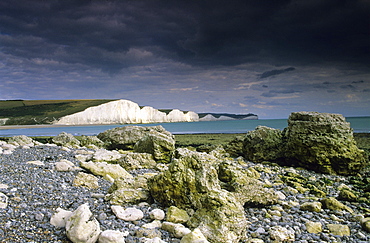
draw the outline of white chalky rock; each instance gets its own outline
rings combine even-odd
[[[41,166],[45,165],[44,164],[42,161],[38,160],[34,161],[29,161],[25,163],[35,165]]]
[[[5,209],[8,205],[8,197],[4,194],[0,192],[0,209]]]
[[[167,221],[162,223],[162,229],[167,231],[171,233],[177,238],[181,238],[187,234],[188,234],[192,231],[191,230],[187,228],[183,225],[178,223],[168,222]]]
[[[281,226],[274,226],[269,229],[270,238],[278,242],[287,242],[291,241],[291,242],[295,241],[295,232],[292,230],[290,230]]]
[[[155,237],[151,239],[149,238],[143,238],[142,241],[144,243],[168,243],[162,240],[158,237]]]
[[[65,159],[63,159],[60,161],[55,163],[55,170],[58,171],[62,172],[73,171],[77,169],[73,163]]]
[[[196,228],[190,233],[186,235],[181,239],[180,243],[209,243],[209,242],[202,233],[199,229],[200,228]]]
[[[125,243],[125,239],[123,238],[127,235],[124,233],[119,231],[111,230],[106,230],[102,232],[99,237],[99,243]]]
[[[162,227],[162,223],[158,220],[154,220],[153,222],[142,225],[141,227],[147,229],[161,228]]]
[[[143,212],[141,210],[134,208],[130,208],[124,209],[123,207],[114,205],[110,207],[117,218],[127,221],[136,221],[142,219],[144,216]]]
[[[163,210],[159,209],[153,209],[149,214],[151,219],[159,220],[163,220],[165,217],[165,212]]]
[[[107,150],[103,149],[98,149],[93,156],[94,161],[98,162],[99,161],[106,161],[106,162],[110,161],[114,161],[119,159],[123,156],[119,152],[114,150],[112,151]]]
[[[66,225],[66,223],[69,218],[72,214],[74,212],[70,211],[69,211],[59,208],[56,209],[57,212],[53,215],[52,216],[50,220],[50,224],[51,224],[56,227],[60,228],[64,228]]]
[[[87,203],[78,207],[72,214],[66,223],[66,232],[67,236],[72,242],[77,243],[94,243],[97,241],[100,234],[101,233],[100,226],[97,220],[93,217],[91,220],[92,214]]]

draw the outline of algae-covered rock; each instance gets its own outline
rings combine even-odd
[[[131,178],[134,177],[130,174],[118,164],[109,164],[105,162],[81,162],[80,165],[81,167],[86,169],[93,173],[93,174],[102,176],[103,177],[107,180],[113,182],[115,179],[123,177],[127,178]]]
[[[354,193],[354,192],[348,189],[342,189],[344,190],[340,190],[338,197],[339,200],[342,200],[351,202],[355,202],[357,200],[357,196]]]
[[[316,234],[322,232],[322,224],[319,222],[315,222],[309,221],[305,223],[306,228],[309,233],[314,233]]]
[[[363,150],[357,148],[350,125],[342,115],[338,114],[311,112],[295,112],[290,115],[288,122],[288,126],[283,132],[284,158],[287,163],[324,173],[335,174],[335,173],[344,175],[355,174],[365,166],[366,162]]]
[[[230,161],[225,160],[219,164],[218,169],[218,177],[221,182],[222,188],[234,193],[236,198],[245,206],[265,206],[275,204],[279,199],[278,195],[275,191],[271,189],[265,188],[263,183],[257,180],[260,176],[258,172],[255,169],[251,168],[246,169],[239,165]]]
[[[17,135],[19,136],[14,136],[10,138],[9,137],[8,143],[13,145],[20,146],[33,146],[38,143],[31,138],[24,135]]]
[[[322,207],[322,204],[319,202],[307,202],[303,203],[300,207],[301,210],[305,211],[316,212],[320,212]]]
[[[170,222],[177,223],[184,223],[188,221],[190,217],[189,217],[188,213],[184,210],[178,208],[174,206],[170,206],[167,212],[166,220]]]
[[[175,140],[173,136],[168,134],[163,133],[156,131],[150,131],[135,144],[133,148],[135,152],[152,154],[154,158],[157,162],[164,163],[168,163],[171,161],[175,148]]]
[[[365,218],[361,219],[360,223],[363,229],[368,232],[370,233],[370,217]]]
[[[65,132],[63,132],[58,135],[52,138],[52,142],[57,145],[61,146],[70,147],[79,147],[80,143],[80,141],[76,139],[73,135]]]
[[[353,210],[349,207],[345,205],[333,197],[329,197],[321,200],[321,202],[324,208],[337,211],[344,210],[349,211],[347,212],[353,213]]]
[[[221,188],[218,172],[216,168],[222,160],[210,154],[196,152],[185,149],[178,149],[176,157],[170,165],[167,170],[153,177],[148,179],[148,184],[152,197],[166,206],[176,206],[183,209],[191,209],[194,213],[187,224],[192,228],[199,228],[209,241],[214,242],[237,242],[243,237],[243,233],[246,228],[247,224],[244,214],[244,209],[242,204],[236,196],[237,194]]]
[[[264,126],[258,126],[256,129],[247,133],[243,143],[243,149],[244,155],[246,159],[255,162],[270,161],[274,161],[280,159],[282,155],[282,133],[280,130],[271,128]]]
[[[200,153],[184,149],[177,149],[177,156],[169,166],[167,170],[147,180],[150,192],[154,199],[166,206],[176,206],[180,208],[198,208],[201,206],[200,201],[202,195],[213,190],[221,190],[218,179],[218,174],[216,168],[211,164],[215,163],[215,158],[205,153]]]
[[[86,187],[90,189],[94,189],[99,188],[98,179],[93,175],[82,172],[79,172],[76,176],[73,182],[73,185],[76,186],[81,186]]]
[[[348,225],[336,224],[328,224],[326,225],[330,232],[331,233],[335,235],[344,236],[350,236],[350,227],[349,229]]]
[[[133,178],[131,177],[122,177],[115,180],[112,186],[108,189],[109,194],[104,198],[112,204],[119,205],[131,203],[133,204],[149,200],[150,195],[149,190],[147,184],[147,179],[155,174],[145,174],[143,175],[139,175]]]
[[[141,139],[151,131],[156,131],[172,137],[172,134],[167,131],[161,126],[144,127],[138,126],[125,126],[123,127],[118,127],[111,129],[105,131],[97,135],[97,137],[104,142],[106,147],[110,149],[133,149],[134,145]]]
[[[133,170],[145,168],[147,169],[151,169],[155,168],[157,164],[153,157],[153,155],[148,153],[141,153],[129,152],[121,155],[121,158],[116,161],[117,164],[121,165],[124,169],[129,170]]]
[[[102,148],[104,146],[104,142],[97,138],[97,136],[88,136],[82,135],[78,140],[80,141],[80,145],[85,147],[92,148]]]
[[[248,225],[244,212],[244,209],[242,205],[230,192],[223,190],[217,191],[215,190],[208,193],[201,198],[201,206],[190,219],[188,225],[192,228],[199,228],[205,237],[211,242],[238,242],[244,238],[244,233]]]

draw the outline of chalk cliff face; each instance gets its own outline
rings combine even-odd
[[[199,121],[199,118],[197,114],[193,112],[187,112],[185,115],[182,111],[175,109],[168,114],[162,112],[152,107],[147,106],[140,108],[138,104],[128,100],[117,100],[93,107],[88,108],[84,111],[63,117],[54,124],[76,125],[95,124],[122,124],[145,123],[168,122],[184,122]]]

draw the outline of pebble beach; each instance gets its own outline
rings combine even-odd
[[[68,160],[78,167],[80,161],[76,159],[76,154],[92,154],[93,150],[86,148],[68,148],[51,144],[40,144],[33,146],[14,146],[2,142],[2,153],[0,157],[0,193],[7,196],[7,206],[0,209],[0,242],[70,242],[64,228],[57,228],[50,223],[51,218],[58,208],[72,211],[87,202],[93,215],[99,222],[102,230],[116,230],[125,233],[125,242],[180,242],[181,239],[162,229],[157,229],[157,241],[153,241],[154,237],[142,230],[142,226],[153,221],[149,213],[155,209],[161,209],[167,211],[155,202],[149,203],[145,202],[134,205],[125,205],[142,210],[144,217],[136,221],[125,221],[117,218],[111,209],[111,205],[103,199],[112,183],[98,176],[100,186],[94,190],[79,186],[74,186],[73,181],[79,171],[69,171],[61,172],[55,170],[55,163],[64,160]],[[316,184],[331,181],[331,185],[322,185],[328,197],[338,197],[338,187],[348,187],[355,191],[357,190],[351,183],[348,177],[321,174],[306,170],[279,166],[271,164],[260,164],[244,161],[244,167],[252,167],[262,175],[259,179],[281,194],[278,204],[265,207],[245,207],[245,213],[249,226],[246,232],[247,237],[262,240],[258,242],[280,242],[273,238],[273,230],[283,230],[286,234],[291,235],[295,242],[370,242],[370,235],[362,227],[360,223],[361,219],[370,215],[370,206],[365,203],[340,201],[346,206],[346,210],[339,210],[323,209],[318,212],[310,210],[302,210],[302,205],[320,201],[320,198],[309,191],[300,192],[290,186],[278,176],[288,173],[297,174]],[[320,223],[322,229],[316,233],[309,233],[310,222]],[[332,225],[341,225],[340,233],[333,233]],[[141,171],[131,171],[132,175]]]

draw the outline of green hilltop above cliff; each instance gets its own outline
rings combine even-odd
[[[45,124],[49,124],[62,117],[68,115],[82,111],[89,107],[103,104],[114,100],[102,99],[87,99],[85,100],[10,100],[0,101],[0,117],[5,125],[24,125]]]

